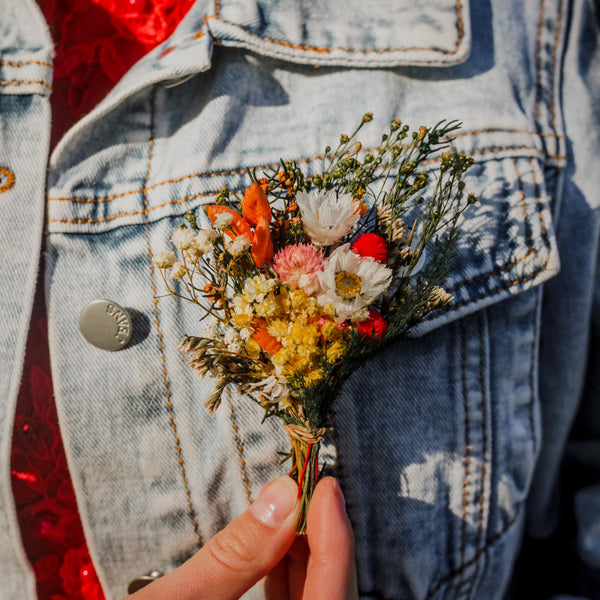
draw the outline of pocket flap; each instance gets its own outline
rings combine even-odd
[[[559,260],[552,220],[550,199],[546,191],[541,163],[534,156],[513,156],[476,162],[466,179],[467,188],[479,194],[481,199],[466,211],[458,244],[458,251],[449,279],[444,288],[454,296],[454,301],[441,310],[435,311],[413,329],[413,335],[420,335],[444,324],[544,282],[559,271]]]
[[[446,65],[460,63],[469,56],[470,34],[468,6],[460,0],[369,0],[329,0],[325,2],[298,2],[294,0],[285,0],[277,2],[225,0],[217,3],[216,13],[207,21],[210,32],[222,45],[246,48],[264,55],[304,64],[361,67],[415,65]]]

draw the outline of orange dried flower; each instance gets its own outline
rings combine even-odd
[[[236,235],[242,235],[247,237],[251,242],[253,239],[253,235],[250,226],[239,213],[227,206],[221,205],[207,205],[205,208],[207,215],[214,225],[218,215],[224,213],[231,214],[232,218],[232,222],[231,226]]]
[[[264,263],[271,263],[273,256],[273,247],[268,220],[262,215],[255,229],[253,242],[251,248],[251,255],[257,267],[262,267]]]
[[[246,191],[242,200],[242,214],[247,223],[252,226],[256,226],[261,218],[265,217],[268,223],[271,221],[271,208],[267,196],[265,192],[258,182],[254,182]]]
[[[270,334],[268,334],[266,321],[262,319],[258,319],[253,322],[254,332],[251,337],[266,351],[272,354],[276,353],[282,348],[282,344]]]

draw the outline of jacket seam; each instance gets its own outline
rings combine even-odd
[[[430,47],[407,47],[376,49],[357,49],[333,46],[329,47],[322,47],[309,45],[295,44],[282,40],[276,40],[271,38],[263,37],[250,31],[241,25],[226,21],[220,17],[220,2],[217,0],[215,4],[215,14],[205,20],[213,18],[217,19],[222,23],[240,29],[245,33],[260,40],[276,45],[280,45],[297,50],[326,54],[333,52],[342,52],[360,54],[369,54],[373,53],[380,54],[396,52],[421,51],[430,51],[451,56],[457,54],[462,44],[464,37],[464,30],[463,7],[460,0],[456,0],[455,6],[457,19],[456,28],[458,33],[456,45],[453,51]]]
[[[30,65],[39,65],[48,67],[52,67],[52,63],[44,61],[35,60],[25,61],[10,61],[2,60],[0,63],[1,66],[20,67]]]
[[[276,168],[280,162],[239,169],[215,171],[207,173],[200,172],[166,180],[140,189],[123,192],[106,197],[100,198],[58,197],[49,197],[48,201],[58,202],[56,201],[83,203],[99,203],[108,202],[125,196],[143,193],[168,184],[195,178],[202,179],[235,175],[242,175],[257,170]],[[546,156],[540,148],[529,145],[521,146],[503,146],[483,148],[467,153],[471,155],[475,154],[496,153],[508,151],[517,151],[532,150]],[[328,158],[323,154],[310,157],[305,157],[294,161],[299,164],[303,164]],[[558,160],[565,160],[566,156],[560,155],[548,157]],[[481,130],[473,132],[464,132],[462,135],[483,133],[487,130]],[[439,161],[438,158],[425,161],[421,164],[431,164]],[[514,130],[513,133],[536,133],[523,130]],[[202,195],[216,194],[218,192],[207,192]],[[374,147],[364,151],[372,151],[378,149]],[[69,221],[48,221],[52,222],[71,222]],[[178,199],[171,203],[179,203]],[[136,211],[130,214],[140,214]],[[96,221],[83,221],[87,223]],[[201,195],[197,194],[191,197]]]
[[[471,566],[484,554],[489,547],[501,539],[511,528],[516,522],[520,514],[522,505],[519,504],[512,518],[506,523],[502,529],[491,537],[487,539],[485,545],[480,548],[473,557],[455,569],[449,572],[441,578],[425,597],[424,600],[428,600],[434,596],[441,587]]]
[[[236,417],[235,408],[231,396],[230,390],[228,388],[228,399],[231,411],[231,420],[233,427],[235,439],[240,460],[241,467],[248,503],[252,505],[252,496],[250,486],[246,460],[245,460],[243,444],[240,435]]]
[[[484,538],[484,518],[485,496],[485,487],[487,471],[488,434],[487,425],[487,398],[485,376],[485,354],[484,350],[485,344],[484,317],[484,310],[478,314],[477,324],[480,350],[479,353],[479,369],[478,373],[481,398],[480,406],[481,416],[482,445],[481,450],[481,464],[479,482],[479,493],[477,498],[476,496],[475,508],[479,502],[478,526],[475,544],[475,548],[479,550]],[[472,598],[481,569],[481,565],[478,560],[476,564],[475,571],[471,578],[469,590],[467,596],[467,600]]]
[[[545,0],[541,0],[536,35],[536,49],[535,53],[536,75],[536,97],[535,120],[536,126],[541,128],[540,125],[542,86],[542,69],[541,65],[542,59],[542,36],[544,20],[545,6]]]
[[[46,82],[41,80],[23,80],[25,81],[17,80],[0,80],[0,86],[8,86],[31,85],[40,85],[49,89],[52,90],[52,86]]]
[[[204,544],[199,530],[199,526],[191,494],[183,453],[181,442],[177,429],[170,382],[167,369],[163,338],[158,307],[158,298],[150,235],[150,224],[146,207],[145,216],[146,236],[152,283],[155,320],[157,331],[160,355],[162,364],[163,381],[165,386],[168,413],[175,444],[189,510],[189,514],[193,524],[194,531],[200,547]],[[154,87],[151,96],[151,120],[147,170],[145,177],[146,186],[150,175],[155,142],[155,121],[156,87]],[[147,194],[144,194],[144,203],[147,208],[148,201]]]
[[[463,401],[464,421],[463,423],[465,432],[464,439],[465,446],[464,469],[461,514],[461,533],[460,556],[460,564],[464,564],[466,552],[466,534],[468,507],[468,500],[471,471],[470,473],[471,459],[471,443],[470,436],[471,428],[469,394],[468,392],[466,368],[467,357],[466,338],[466,328],[464,319],[460,319],[458,325],[459,325],[461,354],[461,384]],[[463,574],[461,571],[460,578],[455,587],[453,600],[457,598],[460,586],[463,581]]]
[[[563,0],[558,0],[558,13],[556,19],[554,41],[552,55],[551,67],[549,76],[550,82],[550,127],[552,131],[556,131],[555,97],[556,92],[555,87],[555,77],[557,61],[558,49],[564,13],[563,6]]]
[[[537,296],[533,319],[534,319],[533,326],[534,333],[531,352],[531,363],[530,367],[529,380],[531,395],[529,408],[530,428],[532,439],[534,454],[537,450],[538,442],[535,430],[534,411],[535,399],[535,375],[534,371],[535,365],[535,356],[537,348],[538,329],[539,325],[537,312],[538,313],[540,302],[539,296]],[[537,198],[540,194],[539,188],[540,184],[533,168],[532,169],[532,175]]]

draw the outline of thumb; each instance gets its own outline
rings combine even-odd
[[[268,483],[263,487],[255,503],[224,529],[209,540],[205,546],[179,568],[129,597],[138,600],[236,600],[277,565],[285,555],[296,537],[295,525],[297,486],[288,476]]]

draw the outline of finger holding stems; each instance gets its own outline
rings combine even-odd
[[[179,568],[129,597],[136,600],[237,600],[258,581],[265,578],[265,590],[268,600],[358,600],[354,557],[354,541],[341,489],[336,480],[329,477],[322,479],[315,488],[308,515],[307,536],[297,537],[295,529],[298,508],[297,485],[288,476],[265,484],[256,501],[241,515],[215,536],[190,559]]]

